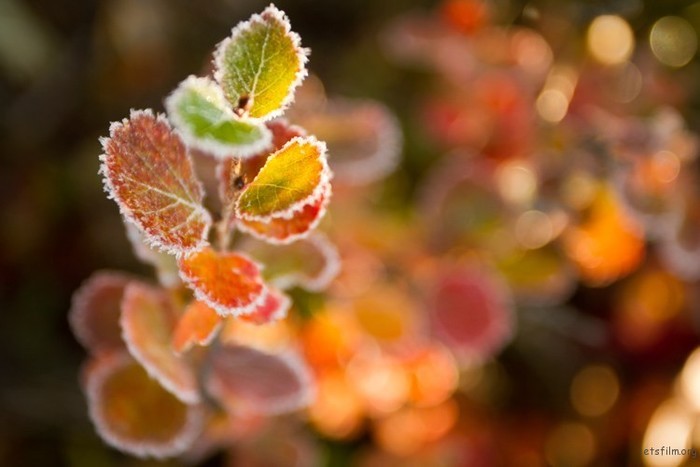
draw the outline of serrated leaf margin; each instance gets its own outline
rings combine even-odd
[[[107,194],[107,198],[115,201],[123,218],[137,227],[147,245],[169,254],[179,257],[191,251],[196,251],[209,244],[207,237],[213,221],[211,215],[202,204],[199,210],[208,226],[202,233],[198,245],[189,249],[174,248],[164,244],[154,236],[148,233],[129,207],[116,195],[116,191],[109,177],[109,171],[107,163],[106,145],[118,130],[129,124],[130,120],[143,116],[148,116],[166,125],[168,129],[173,130],[165,116],[159,113],[155,113],[150,109],[130,110],[130,118],[125,118],[120,121],[115,121],[110,124],[109,137],[101,137],[99,140],[104,152],[99,157],[100,167],[97,173],[103,177],[103,189]],[[194,181],[200,191],[205,192],[202,182],[195,177]],[[187,151],[186,156],[194,172],[193,161]]]

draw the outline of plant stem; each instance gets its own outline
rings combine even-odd
[[[220,196],[223,205],[222,212],[222,217],[217,226],[217,241],[220,251],[226,252],[230,247],[235,229],[233,228],[236,220],[235,215],[235,204],[242,190],[236,186],[236,181],[241,175],[242,167],[242,163],[241,159],[237,158],[233,161],[232,175],[228,178],[223,175],[225,171],[223,164],[231,163],[226,160],[220,162],[222,168],[218,171],[220,174],[220,183],[228,182],[227,186],[222,186]]]

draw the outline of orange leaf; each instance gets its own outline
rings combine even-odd
[[[326,183],[324,192],[319,199],[315,200],[311,203],[305,205],[291,217],[281,216],[277,217],[273,216],[267,221],[262,221],[239,219],[237,226],[242,231],[273,244],[288,244],[306,236],[316,227],[324,215],[330,198],[331,187],[330,183]]]
[[[74,293],[69,314],[69,320],[73,333],[81,344],[92,353],[123,347],[123,343],[119,325],[120,308],[124,289],[131,279],[126,275],[114,272],[102,271],[94,274]]]
[[[149,111],[132,111],[129,119],[120,123],[114,122],[110,128],[110,137],[101,140],[105,152],[100,158],[102,165],[100,171],[104,177],[105,188],[117,203],[123,216],[134,224],[143,232],[148,243],[165,251],[177,255],[200,248],[207,243],[206,237],[212,222],[210,215],[202,205],[203,189],[194,172],[192,162],[180,137],[172,131],[166,120],[161,116],[155,116]]]
[[[211,307],[223,316],[249,314],[254,310],[264,301],[267,290],[262,280],[258,265],[244,255],[235,253],[219,253],[209,248],[205,248],[186,257],[180,258],[178,262],[182,279],[194,290],[196,298]]]
[[[583,223],[567,231],[563,238],[565,251],[578,268],[584,282],[593,286],[601,286],[606,285],[628,274],[637,268],[646,253],[642,227],[627,214],[614,195],[612,188],[606,186],[601,191],[591,207],[590,217]]]
[[[222,318],[216,312],[216,311],[204,303],[199,301],[193,301],[185,310],[185,312],[179,320],[175,329],[172,341],[173,348],[178,353],[186,352],[190,347],[195,344],[205,346],[209,344],[220,328],[222,323]]]
[[[242,319],[257,324],[265,324],[285,318],[292,302],[287,295],[276,289],[270,289],[264,301],[250,314],[241,316]]]
[[[90,416],[100,436],[109,444],[121,450],[140,457],[152,456],[160,458],[177,455],[185,451],[193,442],[201,430],[202,416],[200,409],[183,403],[161,387],[157,381],[149,377],[142,367],[127,354],[120,352],[103,354],[95,358],[86,369],[84,380],[84,388],[87,396]]]
[[[166,292],[137,282],[133,282],[126,287],[122,304],[122,313],[120,322],[124,339],[131,354],[146,370],[154,378],[165,388],[185,403],[199,403],[199,393],[195,374],[185,361],[176,356],[171,347],[172,334],[177,318],[173,303]]]
[[[314,388],[309,370],[296,354],[291,353],[271,354],[247,347],[227,345],[217,349],[211,356],[211,373],[206,387],[230,412],[241,413],[278,414],[295,410],[307,405],[313,398]]]

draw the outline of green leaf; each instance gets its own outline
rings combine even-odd
[[[180,84],[176,90],[166,99],[165,104],[169,117],[188,145],[221,158],[230,157],[245,158],[256,154],[270,146],[272,139],[272,134],[266,126],[251,120],[237,116],[230,107],[220,87],[210,79],[190,76]]]
[[[232,30],[232,34],[219,45],[214,55],[215,67],[215,78],[222,88],[226,97],[237,110],[248,113],[250,117],[267,120],[280,115],[292,101],[295,89],[307,74],[306,65],[308,51],[300,47],[300,37],[290,30],[290,24],[285,14],[272,4],[259,15],[253,15],[249,21],[240,24]]]
[[[312,204],[327,192],[331,177],[331,173],[326,160],[326,145],[312,137],[295,137],[279,150],[270,156],[256,177],[245,189],[238,200],[236,211],[238,216],[247,220],[268,222],[274,217],[292,218],[295,214],[303,210],[306,205]]]

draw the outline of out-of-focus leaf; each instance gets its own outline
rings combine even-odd
[[[213,309],[203,302],[196,300],[189,304],[184,313],[179,319],[174,331],[172,341],[173,349],[178,353],[182,353],[189,349],[193,344],[207,346],[216,335],[222,324],[223,318]]]
[[[276,289],[270,289],[264,301],[250,314],[241,316],[241,319],[257,324],[267,324],[273,321],[277,321],[286,317],[291,304],[290,298],[282,292]]]
[[[396,454],[402,459],[414,459],[419,456],[415,465],[439,465],[445,462],[441,459],[430,456],[435,454],[425,449],[429,444],[434,443],[442,438],[455,426],[459,418],[459,405],[453,400],[447,400],[441,404],[433,407],[420,408],[408,406],[399,409],[377,421],[373,431],[375,441],[384,451]],[[392,461],[382,460],[379,465],[390,463]],[[477,458],[478,465],[482,465],[482,459]]]
[[[378,344],[394,347],[413,343],[420,339],[421,328],[420,314],[415,305],[412,297],[406,291],[399,287],[391,285],[385,282],[378,282],[375,287],[355,299],[352,304],[353,315],[365,335],[374,339]]]
[[[454,357],[447,348],[436,342],[429,342],[405,363],[410,376],[411,383],[409,397],[411,402],[414,406],[425,407],[433,406],[443,402],[449,398],[456,388],[459,378],[459,374]]]
[[[331,188],[330,183],[327,183],[323,194],[317,199],[310,203],[305,205],[290,218],[283,216],[273,216],[267,221],[262,221],[239,219],[237,226],[241,231],[248,233],[259,239],[275,244],[288,244],[296,241],[309,235],[316,227],[325,214],[327,206],[330,200]]]
[[[270,146],[272,138],[272,134],[265,125],[236,115],[230,107],[220,87],[210,79],[190,76],[180,84],[176,90],[166,99],[165,104],[169,117],[189,146],[199,149],[220,158],[245,158],[256,154]]]
[[[349,438],[358,433],[362,427],[366,410],[364,401],[356,389],[349,382],[344,371],[337,369],[330,371],[324,371],[318,374],[318,394],[309,410],[310,421],[315,429],[327,437],[337,439]]]
[[[591,285],[602,286],[625,276],[639,265],[645,255],[645,246],[641,226],[623,210],[610,187],[604,187],[598,195],[591,209],[590,217],[580,224],[565,232],[563,239],[566,252],[578,268],[583,280]]]
[[[144,369],[125,352],[103,354],[90,362],[84,374],[84,389],[87,395],[90,416],[100,436],[107,442],[118,449],[140,457],[152,456],[160,458],[178,455],[187,449],[198,435],[201,428],[201,410],[197,407],[184,404],[148,375]]]
[[[462,363],[468,364],[481,361],[495,354],[511,339],[514,329],[514,318],[511,301],[507,289],[490,274],[474,267],[445,265],[439,273],[428,301],[429,316],[435,336],[451,349]]]
[[[363,347],[354,354],[347,366],[346,374],[351,383],[361,396],[369,414],[374,417],[381,417],[395,411],[408,402],[410,387],[410,381],[408,373],[400,360],[387,352],[370,350],[371,348]]]
[[[282,217],[289,218],[309,204],[319,199],[326,191],[332,175],[326,160],[326,145],[312,137],[292,139],[279,150],[269,157],[255,178],[243,191],[236,205],[236,213],[238,217],[251,221],[267,221],[272,217]]]
[[[399,125],[393,114],[385,107],[377,102],[366,100],[335,99],[329,100],[322,111],[303,113],[295,118],[297,122],[328,145],[330,166],[340,182],[351,184],[368,183],[382,178],[394,170],[399,161],[402,142],[402,137]]]
[[[425,178],[419,194],[420,209],[433,238],[433,242],[441,246],[457,244],[492,251],[501,247],[497,233],[508,226],[512,215],[496,191],[495,165],[481,161],[470,155],[458,153],[448,158],[440,164]]]
[[[211,356],[211,372],[206,387],[230,412],[269,414],[278,414],[293,411],[308,405],[312,399],[315,389],[310,373],[304,362],[294,353],[288,352],[275,354],[263,352],[255,349],[241,346],[226,345],[217,349]]]
[[[305,358],[318,373],[326,373],[329,369],[338,367],[344,368],[350,360],[367,341],[356,320],[343,307],[333,308],[329,307],[322,313],[318,313],[305,322],[301,332],[300,338]]]
[[[550,245],[543,248],[522,251],[518,249],[512,254],[501,259],[498,264],[499,270],[502,273],[518,302],[533,305],[551,305],[560,303],[569,298],[574,289],[577,276],[573,268],[564,255]]]
[[[461,33],[468,35],[474,34],[481,28],[490,24],[492,20],[491,18],[490,3],[480,0],[447,0],[443,4],[440,12],[446,24]]]
[[[197,299],[207,304],[223,316],[248,314],[255,310],[264,301],[268,291],[262,280],[259,266],[242,254],[232,253],[219,253],[209,248],[205,248],[200,251],[179,259],[179,263],[181,277],[194,291]]]
[[[88,280],[87,279],[73,295],[71,307],[69,314],[69,322],[74,335],[83,346],[93,354],[106,350],[116,349],[124,346],[121,335],[119,324],[122,297],[126,286],[133,279],[126,275],[116,272],[104,271],[94,273]]]
[[[253,15],[249,21],[241,23],[232,30],[232,34],[218,46],[214,56],[216,69],[215,77],[223,89],[225,95],[233,106],[248,113],[251,117],[269,119],[279,115],[293,99],[295,89],[307,74],[305,64],[307,60],[307,51],[300,47],[300,37],[290,30],[290,24],[285,14],[271,4],[259,15]]]
[[[230,458],[229,467],[237,466],[278,467],[296,467],[319,466],[325,464],[325,458],[319,451],[319,444],[310,432],[297,424],[285,423],[271,423],[264,426],[254,437],[250,437],[243,442],[236,446],[236,450]],[[274,445],[274,449],[269,448]]]
[[[307,237],[288,245],[271,245],[265,242],[248,238],[240,247],[257,260],[266,265],[263,274],[267,281],[282,289],[287,289],[298,286],[310,291],[320,291],[326,288],[337,275],[340,269],[340,258],[336,247],[330,242],[326,236],[316,231]]]
[[[283,319],[270,321],[262,326],[245,319],[231,318],[233,319],[227,319],[219,335],[219,341],[225,345],[237,345],[251,348],[268,353],[275,353],[289,349],[294,344],[295,336],[295,331],[292,326],[289,319]]]
[[[185,403],[196,403],[200,400],[195,374],[186,361],[177,357],[171,346],[172,335],[177,319],[177,315],[174,305],[166,292],[137,282],[133,282],[126,287],[122,304],[121,325],[123,337],[132,356],[143,366],[150,376],[156,379],[163,387]]]
[[[192,162],[181,139],[175,134],[162,116],[155,116],[149,111],[132,111],[129,120],[113,123],[110,128],[110,137],[101,140],[105,152],[100,158],[102,165],[100,171],[104,177],[106,189],[119,206],[123,216],[143,232],[148,243],[169,253],[177,255],[200,248],[207,243],[206,237],[211,225],[211,216],[202,205],[203,189],[193,170]]]

